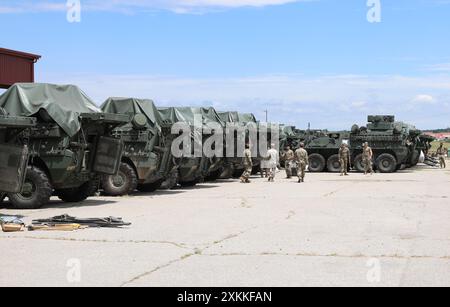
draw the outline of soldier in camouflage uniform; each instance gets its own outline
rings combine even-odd
[[[367,142],[365,142],[363,148],[363,162],[365,170],[365,175],[369,174],[367,173],[373,174],[373,167],[372,163],[373,159],[373,152],[371,148]]]
[[[285,168],[287,179],[293,178],[292,177],[292,168],[294,168],[294,166],[295,154],[293,150],[292,151],[289,145],[288,147],[287,145],[286,150],[283,154],[283,158],[285,159]]]
[[[250,148],[251,147],[247,144],[245,147],[247,148],[244,151],[244,159],[243,157],[244,163],[244,167],[245,169],[243,174],[240,179],[241,181],[241,183],[250,183],[250,181],[249,179],[252,173],[253,168],[252,155]]]
[[[341,176],[348,176],[348,170],[351,160],[350,153],[350,149],[349,149],[347,144],[343,143],[339,151],[339,159],[341,167]]]
[[[299,179],[298,182],[300,183],[304,182],[306,168],[309,163],[309,157],[307,151],[304,149],[305,145],[304,143],[300,143],[300,148],[296,150],[295,155],[295,159],[298,164],[298,171],[297,169]]]
[[[439,148],[437,150],[437,152],[436,152],[440,162],[440,167],[444,169],[446,168],[446,155],[447,153],[445,148],[444,147],[444,143],[441,143]]]

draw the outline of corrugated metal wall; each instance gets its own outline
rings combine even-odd
[[[0,52],[0,87],[6,88],[17,82],[34,82],[34,63],[35,59],[28,58],[21,56],[16,56],[12,54],[4,53]]]

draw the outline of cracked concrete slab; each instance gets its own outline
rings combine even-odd
[[[33,219],[65,214],[81,217],[119,216],[133,224],[122,229],[89,229],[72,232],[31,232],[0,234],[0,267],[2,271],[0,286],[26,285],[31,286],[273,286],[333,285],[346,286],[450,285],[450,240],[449,171],[420,168],[392,174],[378,174],[371,176],[356,174],[343,178],[335,174],[308,174],[306,183],[298,184],[295,179],[287,180],[278,178],[274,184],[255,177],[249,186],[233,181],[224,181],[202,184],[198,187],[116,198],[96,197],[82,204],[66,205],[55,199],[45,208],[36,211],[0,209],[0,214],[19,215],[28,223]],[[68,283],[67,276],[72,270],[67,262],[71,259],[79,259],[81,267],[81,282]],[[379,281],[369,283],[372,259],[379,265]]]

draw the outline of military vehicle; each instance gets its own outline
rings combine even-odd
[[[332,132],[325,130],[300,130],[290,126],[286,126],[282,128],[280,140],[280,150],[284,150],[286,146],[290,146],[294,151],[299,148],[300,143],[305,143],[305,148],[309,154],[309,172],[322,172],[326,170],[330,172],[340,172],[339,149],[343,142],[344,143],[348,144],[350,135],[349,132],[344,131],[336,132]]]
[[[172,134],[172,128],[174,124],[179,123],[187,124],[191,130],[191,152],[190,156],[173,157],[172,162],[178,173],[176,182],[185,187],[194,186],[198,183],[204,181],[207,176],[215,177],[219,175],[217,171],[221,168],[223,159],[216,157],[208,158],[203,151],[203,145],[211,136],[216,127],[213,123],[219,125],[224,125],[213,108],[171,107],[169,108],[159,108],[158,110],[162,120],[161,126],[163,135],[168,138],[175,139],[182,135],[182,131],[178,134]],[[203,133],[205,129],[214,128],[210,133]],[[164,185],[167,187],[173,186],[174,181]],[[194,122],[198,119],[199,123]],[[194,151],[197,147],[198,152]]]
[[[102,188],[107,195],[115,196],[124,195],[131,193],[137,189],[142,192],[152,192],[160,188],[163,182],[172,175],[170,173],[175,171],[172,166],[171,144],[171,139],[166,137],[162,132],[161,127],[162,120],[154,102],[150,100],[130,98],[110,98],[102,105],[101,109],[106,113],[123,114],[130,115],[131,122],[114,130],[113,135],[123,140],[124,144],[124,152],[121,165],[117,175],[107,175],[102,177]]]
[[[36,122],[35,119],[23,117],[10,117],[4,109],[0,107],[0,194],[0,202],[2,202],[7,193],[17,193],[21,191],[25,179],[26,171],[29,155],[28,145],[26,136],[27,130],[35,126]]]
[[[0,97],[0,104],[11,116],[24,116],[36,119],[37,125],[31,128],[28,137],[28,146],[30,156],[25,181],[21,192],[7,194],[12,205],[19,209],[32,209],[39,208],[48,203],[53,193],[66,202],[80,202],[94,194],[98,187],[98,176],[104,174],[109,175],[116,174],[119,168],[123,147],[122,141],[113,137],[111,133],[114,128],[128,122],[128,116],[103,113],[78,87],[70,85],[32,84],[23,83],[14,85]]]
[[[350,141],[354,163],[356,170],[363,172],[364,168],[362,154],[363,143],[368,142],[374,153],[374,166],[380,173],[391,173],[403,168],[414,164],[417,158],[416,141],[418,130],[411,126],[400,122],[396,122],[394,116],[368,116],[368,124],[365,128],[354,125],[351,130]]]
[[[243,174],[244,170],[243,159],[242,157],[245,144],[249,143],[250,136],[249,129],[252,125],[256,132],[259,126],[254,115],[249,113],[227,112],[217,112],[222,121],[226,123],[229,130],[225,132],[229,139],[226,139],[225,154],[226,157],[220,178],[225,179],[233,177],[234,178],[238,178]],[[254,172],[258,172],[259,158],[254,158]],[[233,146],[234,150],[233,154],[227,153],[232,142],[234,142]],[[256,149],[256,147],[252,147],[252,151]],[[242,153],[237,151],[242,150]],[[243,144],[239,144],[243,142]]]

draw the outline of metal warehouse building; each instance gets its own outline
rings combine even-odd
[[[20,82],[34,82],[34,64],[42,57],[38,55],[0,48],[0,88],[7,88],[15,83]]]

